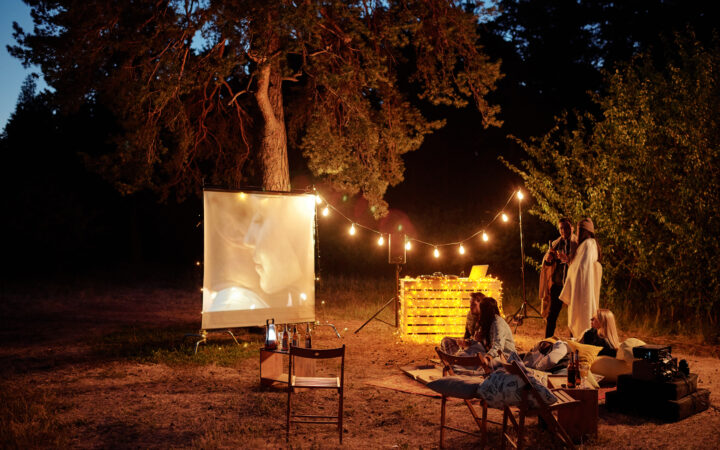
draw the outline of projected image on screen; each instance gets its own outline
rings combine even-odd
[[[284,195],[206,190],[204,194],[205,212],[205,257],[203,299],[203,329],[263,325],[267,319],[274,318],[277,323],[288,323],[314,321],[314,195]]]

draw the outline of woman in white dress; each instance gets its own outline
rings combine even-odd
[[[599,302],[602,268],[599,262],[600,250],[595,238],[593,221],[589,218],[585,218],[577,224],[578,247],[570,262],[564,287],[559,297],[561,301],[568,305],[568,324],[572,336],[579,339],[585,330],[591,327],[591,319],[596,313],[599,307]]]

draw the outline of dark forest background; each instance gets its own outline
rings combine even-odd
[[[481,229],[498,213],[514,190],[522,186],[521,180],[497,160],[499,156],[516,165],[527,155],[510,135],[525,139],[545,134],[553,125],[556,117],[566,111],[598,111],[592,95],[603,93],[608,73],[640,52],[656,52],[659,60],[673,33],[692,31],[700,42],[711,42],[718,17],[705,10],[705,2],[648,0],[631,2],[535,0],[499,2],[497,14],[481,24],[481,44],[492,59],[501,59],[504,77],[489,100],[501,106],[501,128],[483,129],[479,113],[471,108],[460,110],[420,104],[427,117],[448,119],[445,127],[426,138],[421,148],[406,155],[405,181],[388,192],[389,218],[373,222],[362,198],[344,198],[312,178],[298,149],[289,147],[293,189],[316,185],[326,198],[355,221],[385,231],[401,222],[410,236],[436,243],[459,241]],[[37,92],[32,78],[27,79],[14,112],[1,135],[3,199],[4,277],[34,280],[130,268],[154,276],[175,276],[198,270],[195,263],[202,260],[202,203],[200,198],[161,201],[148,191],[124,197],[86,164],[86,157],[106,152],[116,125],[101,104],[85,104],[69,115],[58,106],[51,91]],[[520,256],[517,221],[517,204],[513,201],[506,211],[513,217],[510,225],[497,222],[486,230],[492,239],[485,245],[478,238],[466,245],[468,253],[461,258],[454,247],[445,248],[441,259],[432,258],[432,247],[417,245],[409,252],[404,274],[468,272],[472,264],[484,263],[507,284],[519,282]],[[361,232],[352,239],[347,234],[348,223],[335,216],[327,219],[319,217],[319,270],[325,274],[351,274],[392,277],[395,269],[387,263],[387,248],[377,248],[374,235]],[[525,210],[523,216],[526,253],[537,258],[541,254],[533,245],[555,237],[554,227]]]

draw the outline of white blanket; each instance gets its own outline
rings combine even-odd
[[[602,271],[602,267],[598,261],[598,251],[595,239],[589,238],[582,242],[577,249],[576,253],[568,267],[566,282],[559,298],[568,305],[568,325],[574,337],[579,339],[584,331],[590,328],[590,321],[599,307],[599,300]]]

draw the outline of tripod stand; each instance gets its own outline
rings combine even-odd
[[[356,334],[365,327],[368,323],[374,319],[387,307],[394,302],[394,308],[395,322],[394,327],[398,328],[399,322],[399,284],[400,286],[399,276],[401,269],[402,264],[396,264],[396,295],[387,302],[353,333]],[[379,321],[391,326],[393,325],[380,319],[376,319]]]
[[[527,302],[526,297],[524,262],[524,247],[523,240],[522,217],[522,212],[521,201],[523,197],[521,191],[517,191],[517,195],[518,201],[520,242],[521,252],[521,267],[522,289],[522,296],[523,302],[514,314],[507,316],[508,323],[515,321],[515,332],[519,326],[523,324],[524,319],[540,319],[544,320],[541,313],[532,305]],[[528,307],[535,311],[538,315],[528,315]]]

